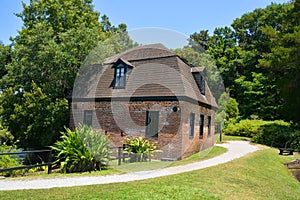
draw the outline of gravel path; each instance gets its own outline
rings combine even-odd
[[[155,170],[147,171],[134,172],[121,175],[97,176],[70,177],[66,178],[41,179],[29,180],[0,180],[0,190],[11,190],[34,189],[41,189],[59,187],[81,186],[85,185],[102,184],[133,181],[146,179],[182,173],[205,168],[228,162],[232,160],[236,159],[258,150],[258,147],[249,144],[249,142],[243,141],[230,141],[223,144],[216,144],[219,146],[227,148],[228,150],[227,152],[219,156],[206,160],[190,164],[172,167],[160,169]]]

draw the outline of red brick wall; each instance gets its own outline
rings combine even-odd
[[[163,152],[159,154],[159,158],[172,158],[179,159],[183,158],[207,148],[213,145],[214,131],[214,111],[191,103],[180,101],[136,101],[132,102],[95,102],[91,103],[85,102],[73,102],[73,108],[75,103],[77,105],[77,109],[73,109],[73,115],[71,117],[70,127],[74,127],[77,123],[83,123],[83,114],[84,110],[94,110],[93,119],[93,126],[97,129],[101,129],[107,132],[113,145],[119,146],[122,145],[125,137],[135,137],[140,136],[145,137],[146,121],[146,111],[159,111],[159,131],[158,138],[149,139],[158,143],[157,145]],[[204,114],[205,118],[204,135],[203,139],[199,139],[199,122],[200,114]],[[195,121],[194,138],[189,138],[190,125],[189,118],[191,112],[195,114]],[[211,137],[207,137],[207,121],[208,116],[212,116],[211,131]],[[172,111],[175,106],[180,108],[177,112]],[[125,136],[121,137],[121,132],[125,132]]]

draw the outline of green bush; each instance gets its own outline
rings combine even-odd
[[[66,128],[66,132],[62,133],[61,140],[56,142],[51,148],[57,152],[57,159],[54,163],[60,163],[60,167],[62,172],[79,172],[99,170],[104,166],[108,164],[109,158],[109,145],[108,138],[102,133],[95,132],[91,127],[83,125],[73,131]]]
[[[134,156],[131,156],[131,162],[138,162],[145,161],[148,159],[146,158],[151,158],[152,155],[155,151],[157,147],[151,142],[147,140],[142,138],[143,137],[137,137],[139,138],[132,139],[126,138],[125,141],[128,146],[125,150],[129,152],[129,153]]]
[[[300,150],[300,130],[297,130],[292,133],[291,147],[293,147],[295,149]]]
[[[229,124],[225,127],[223,131],[226,135],[239,136],[243,136],[252,138],[254,142],[271,146],[276,147],[283,147],[287,144],[288,146],[296,149],[300,149],[300,131],[295,129],[287,122],[281,120],[271,121],[255,120],[251,120],[245,119],[247,120],[242,120],[238,123],[233,123]]]
[[[261,120],[251,120],[245,119],[247,120],[242,120],[238,123],[230,123],[225,127],[223,131],[225,135],[239,136],[252,137],[261,131],[259,127],[266,123],[265,121]]]
[[[271,122],[266,122],[259,127],[260,131],[253,135],[252,134],[253,140],[254,142],[269,145],[271,145],[275,147],[284,147],[287,142],[290,147],[292,140],[292,134],[294,130],[293,129],[290,125],[289,123],[282,121],[269,121]]]
[[[0,144],[1,144],[9,145],[10,146],[15,144],[14,136],[6,129],[4,129],[0,124]]]
[[[1,155],[0,158],[0,169],[9,168],[15,167],[22,166],[21,162],[22,160],[15,155]],[[16,170],[12,171],[4,172],[0,173],[0,175],[7,177],[12,176],[16,176],[24,173],[26,171],[22,170]],[[0,144],[0,152],[12,152],[16,151],[14,147],[10,146],[8,146],[5,144]]]

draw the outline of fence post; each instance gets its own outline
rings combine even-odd
[[[122,159],[121,155],[121,151],[122,147],[118,147],[118,165],[121,165],[121,157]]]
[[[50,150],[48,160],[48,174],[51,174],[52,168],[52,150]]]

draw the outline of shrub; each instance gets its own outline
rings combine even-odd
[[[10,145],[9,146],[15,145],[15,143],[14,136],[6,129],[4,129],[0,124],[0,144]]]
[[[289,123],[281,120],[271,121],[255,120],[251,120],[245,119],[247,120],[242,120],[238,123],[232,123],[227,126],[223,131],[226,135],[243,136],[252,138],[254,142],[267,145],[271,145],[274,147],[284,147],[287,143],[289,147],[300,149],[300,131],[295,130]]]
[[[300,130],[297,130],[292,133],[291,147],[295,149],[300,150]]]
[[[136,155],[136,157],[134,156],[130,157],[132,158],[131,160],[132,162],[137,161],[139,162],[148,160],[147,159],[147,158],[151,158],[152,155],[155,151],[157,147],[151,142],[147,140],[142,138],[143,137],[137,137],[139,138],[132,139],[126,138],[125,141],[128,146],[125,150],[129,152],[131,154]]]
[[[99,133],[95,131],[90,127],[84,125],[72,131],[66,127],[66,132],[62,133],[61,140],[56,142],[51,148],[58,152],[56,163],[60,163],[60,167],[63,172],[80,172],[97,170],[101,170],[102,167],[108,164],[109,158],[109,144],[108,139],[103,133]]]
[[[260,131],[253,135],[253,140],[254,142],[268,145],[271,145],[275,147],[284,147],[286,143],[290,143],[288,144],[290,145],[292,138],[293,128],[291,128],[290,124],[286,122],[282,121],[269,121],[271,122],[266,122],[264,123],[259,127]]]
[[[259,129],[261,125],[267,123],[261,120],[251,120],[245,119],[247,120],[242,120],[238,123],[231,123],[226,126],[223,131],[224,133],[224,134],[228,135],[239,136],[252,137],[261,131],[260,129]]]
[[[0,169],[15,167],[22,166],[21,162],[22,160],[15,155],[1,155],[0,158]],[[10,176],[16,176],[24,173],[26,171],[22,170],[15,170],[13,171],[4,172],[0,173],[0,175],[2,175],[7,177]],[[0,144],[0,152],[12,152],[16,151],[14,147],[12,146],[8,146],[5,144]]]

